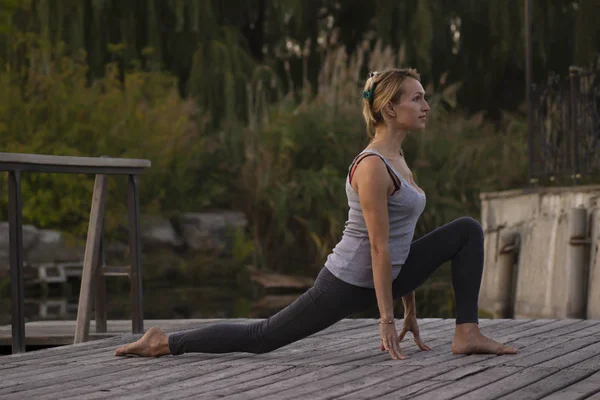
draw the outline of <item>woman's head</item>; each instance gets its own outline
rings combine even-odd
[[[363,97],[363,115],[366,123],[369,136],[373,137],[375,133],[375,127],[384,123],[393,129],[414,130],[424,129],[426,121],[426,116],[430,106],[426,103],[424,90],[420,82],[420,76],[416,69],[394,69],[383,72],[374,72],[370,73],[364,88]]]

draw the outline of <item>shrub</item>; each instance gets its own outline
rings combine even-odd
[[[21,37],[21,53],[26,54],[18,71],[9,67],[0,72],[0,83],[4,89],[0,94],[0,136],[5,138],[3,151],[78,156],[100,156],[142,158],[151,160],[152,166],[141,178],[140,199],[144,212],[168,212],[207,205],[224,198],[225,188],[213,174],[213,150],[202,135],[206,119],[191,100],[182,99],[178,93],[176,80],[168,74],[144,71],[134,68],[121,75],[114,64],[107,64],[105,77],[88,84],[85,54],[66,55],[60,47],[52,49],[33,37]],[[28,173],[23,175],[23,214],[26,221],[45,228],[59,228],[80,236],[86,232],[93,186],[93,176],[55,175]],[[116,177],[110,179],[106,222],[108,232],[116,226],[126,207],[126,179]],[[0,218],[6,218],[6,194],[0,196]],[[6,184],[0,184],[0,190],[5,190]]]

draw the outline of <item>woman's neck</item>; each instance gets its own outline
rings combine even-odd
[[[392,131],[386,126],[384,125],[380,127],[377,127],[375,133],[374,137],[368,146],[381,152],[396,156],[401,153],[401,148],[403,141],[406,136],[406,131]]]

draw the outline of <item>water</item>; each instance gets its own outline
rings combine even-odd
[[[220,287],[192,287],[188,286],[168,287],[161,287],[157,285],[145,285],[143,296],[144,319],[182,319],[205,318],[262,318],[271,315],[293,301],[299,294],[276,295],[257,298],[232,287],[224,289]],[[66,288],[52,288],[45,296],[34,290],[26,290],[25,301],[25,322],[49,320],[75,320],[77,316],[78,298],[79,289],[77,284],[71,284]],[[107,319],[130,319],[131,302],[127,288],[119,288],[109,287],[107,291]],[[1,297],[0,302],[0,325],[8,325],[11,321],[11,306],[9,297]]]
[[[234,279],[213,278],[203,281],[203,286],[192,286],[184,283],[150,280],[145,280],[143,286],[143,297],[144,319],[247,318],[266,318],[288,305],[301,294],[301,291],[269,294],[259,294],[255,287],[247,283],[239,283]],[[39,286],[25,286],[25,322],[49,320],[75,320],[77,315],[79,280],[69,280],[67,284],[59,285],[50,285],[47,292],[41,291]],[[454,313],[452,290],[449,277],[439,273],[437,278],[431,279],[416,291],[418,318],[432,317],[452,318]],[[131,305],[127,280],[109,279],[107,281],[107,319],[131,319]],[[11,321],[11,308],[9,290],[2,290],[0,297],[0,325],[8,325]],[[353,317],[376,318],[379,313],[374,309]],[[403,312],[401,302],[397,301],[395,313],[400,316]]]

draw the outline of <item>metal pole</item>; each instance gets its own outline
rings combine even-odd
[[[132,333],[143,333],[143,300],[142,285],[141,262],[140,218],[138,177],[135,175],[129,175],[128,184],[129,237],[131,267],[130,268],[131,297],[132,303]]]
[[[532,67],[531,54],[532,50],[531,37],[531,0],[525,0],[525,56],[526,78],[526,84],[525,86],[527,107],[528,125],[528,142],[529,164],[529,181],[532,186],[536,181],[535,176],[535,159],[533,129],[533,115],[531,94],[532,80]]]
[[[23,249],[22,226],[22,213],[21,178],[20,171],[10,171],[8,175],[8,190],[9,194],[8,205],[9,231],[10,272],[12,317],[12,354],[26,351],[25,350],[24,297],[23,270]]]
[[[570,109],[569,131],[568,133],[571,138],[572,147],[571,148],[571,168],[573,183],[578,186],[579,182],[580,172],[579,165],[579,154],[578,149],[579,145],[578,108],[580,100],[579,92],[580,80],[579,72],[577,68],[572,65],[569,69]]]

